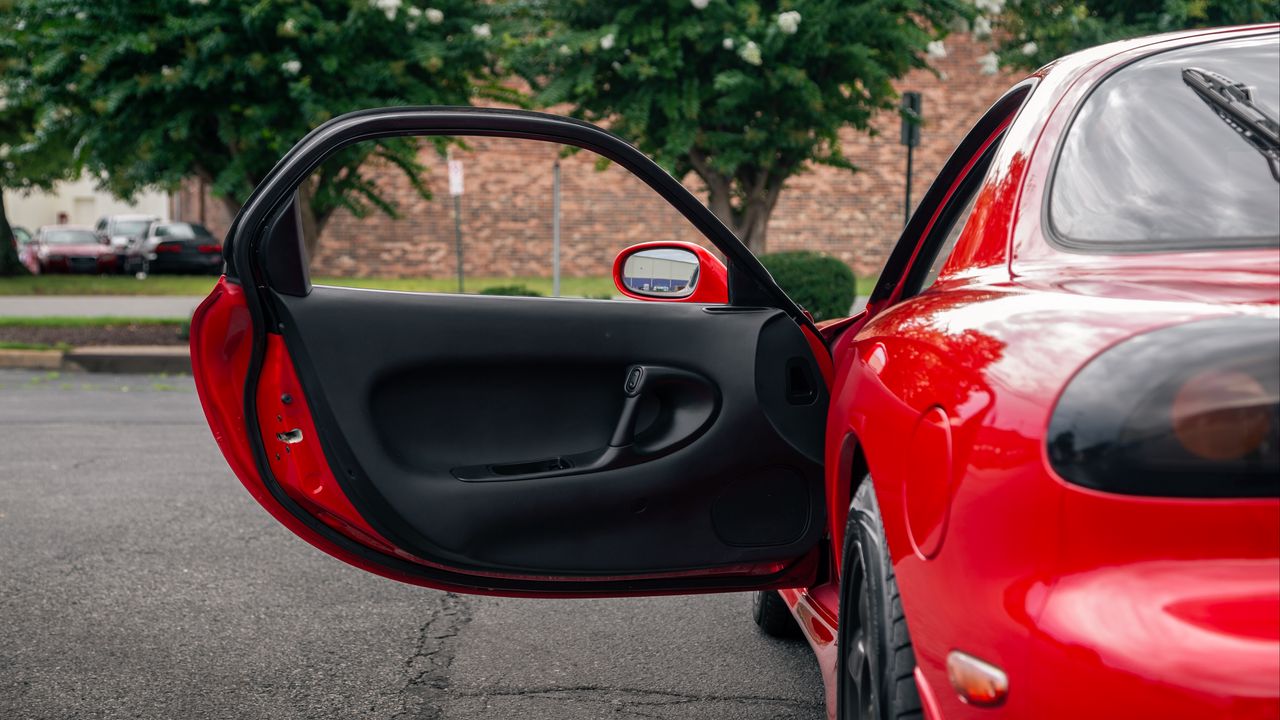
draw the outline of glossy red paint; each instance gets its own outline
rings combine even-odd
[[[244,414],[246,383],[253,351],[253,324],[245,301],[243,288],[223,277],[193,314],[190,333],[193,374],[199,397],[214,438],[228,463],[246,489],[275,519],[318,549],[364,570],[406,582],[413,582],[413,578],[387,572],[357,556],[338,547],[313,531],[279,504],[263,484],[257,471],[253,448],[249,442],[248,424]],[[276,377],[293,375],[292,362],[272,370]],[[311,422],[296,411],[289,418],[304,424]],[[297,480],[299,464],[295,462],[290,469]],[[320,485],[323,492],[325,483],[311,479],[312,486]],[[301,488],[301,482],[296,482],[295,491]],[[299,407],[304,407],[299,394]],[[330,490],[325,496],[333,498]]]
[[[691,303],[724,304],[729,302],[727,269],[724,263],[707,249],[694,243],[679,241],[655,241],[636,244],[622,250],[615,258],[612,272],[615,286],[625,297],[650,302],[680,302]],[[666,249],[683,250],[693,253],[698,259],[698,281],[689,296],[668,298],[654,297],[635,294],[624,285],[622,273],[626,259],[637,252],[650,249]]]
[[[1045,431],[1058,394],[1078,369],[1107,347],[1141,332],[1194,319],[1233,314],[1276,316],[1280,298],[1280,252],[1274,249],[1128,255],[1076,255],[1048,244],[1039,222],[1050,158],[1073,109],[1111,69],[1149,52],[1222,35],[1211,31],[1120,43],[1064,59],[1038,74],[1038,85],[1006,130],[969,222],[935,284],[919,295],[870,308],[870,318],[838,335],[831,344],[836,373],[827,433],[828,503],[833,550],[840,548],[853,485],[868,469],[875,486],[918,664],[916,676],[927,718],[1280,717],[1280,500],[1170,500],[1109,495],[1066,484],[1047,465]],[[963,702],[946,675],[946,655],[957,649],[996,665],[1009,677],[1009,698],[997,708],[979,708]],[[814,633],[803,620],[815,615],[813,595],[798,590],[784,594],[821,659],[830,629]],[[829,688],[835,683],[834,664],[823,663]]]

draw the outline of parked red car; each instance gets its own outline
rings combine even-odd
[[[61,272],[102,274],[115,272],[117,266],[116,257],[110,245],[100,239],[91,228],[71,225],[52,225],[39,228],[26,258],[28,267],[34,274],[57,273]]]
[[[758,622],[774,633],[797,623],[823,667],[832,718],[1275,718],[1280,715],[1280,143],[1280,36],[1275,25],[1168,35],[1113,44],[1059,60],[1010,89],[961,142],[910,220],[863,312],[817,327],[701,203],[635,149],[596,127],[560,117],[486,108],[397,108],[355,113],[324,124],[292,150],[246,203],[227,238],[228,271],[192,320],[192,363],[208,421],[227,460],[259,503],[300,537],[349,564],[405,582],[454,591],[514,596],[575,597],[756,590]],[[297,186],[321,158],[362,137],[394,135],[505,135],[571,144],[599,153],[635,174],[698,226],[728,261],[669,242],[624,251],[615,274],[624,293],[647,297],[633,276],[664,287],[656,303],[370,292],[310,285],[292,200]],[[683,247],[700,266],[626,271],[633,258],[666,259]]]

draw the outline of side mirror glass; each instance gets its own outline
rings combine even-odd
[[[618,255],[614,269],[614,282],[621,293],[634,299],[712,303],[728,303],[727,274],[724,264],[707,250],[692,243],[667,243],[645,243],[628,248]]]

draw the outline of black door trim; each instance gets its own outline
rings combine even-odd
[[[591,151],[615,162],[642,180],[690,221],[706,237],[724,254],[729,263],[731,304],[775,306],[822,337],[799,306],[786,295],[755,256],[751,254],[732,232],[675,178],[630,144],[597,126],[571,118],[529,111],[465,107],[402,107],[365,110],[342,115],[314,129],[287,153],[250,197],[238,216],[227,252],[230,276],[243,276],[243,268],[251,268],[255,286],[271,285],[277,291],[305,295],[309,282],[294,290],[271,282],[261,268],[270,267],[279,275],[282,267],[306,261],[290,248],[270,241],[270,234],[263,231],[271,220],[288,205],[297,186],[330,154],[353,143],[382,137],[412,135],[429,136],[452,135],[520,138],[565,144]],[[300,267],[297,276],[306,277]]]

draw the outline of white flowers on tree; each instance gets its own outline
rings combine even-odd
[[[999,69],[999,59],[995,52],[990,52],[978,58],[977,61],[981,73],[985,75],[993,75],[997,73]]]
[[[384,13],[388,20],[394,20],[398,10],[402,4],[402,0],[371,0],[371,5]]]
[[[801,14],[797,11],[787,11],[779,14],[777,18],[777,24],[782,33],[789,35],[796,34],[799,24],[801,20]]]
[[[1027,56],[1033,56],[1038,50],[1038,45],[1034,41],[1030,41],[1021,46],[1021,52]]]
[[[492,34],[490,25],[486,22],[481,24],[472,26],[471,30],[474,35],[479,38],[490,38]]]
[[[287,74],[296,76],[300,71],[302,66],[299,60],[294,59],[285,62],[280,65],[281,70]]]
[[[443,21],[444,15],[442,11],[436,8],[426,8],[424,12],[424,16],[429,23],[434,25],[439,24]]]
[[[1000,14],[1003,10],[1005,4],[1005,0],[974,0],[974,7],[985,14],[993,16]]]
[[[754,66],[758,66],[762,64],[762,56],[758,45],[753,41],[749,41],[743,45],[739,51],[739,55],[743,61]]]
[[[992,30],[992,25],[990,19],[985,16],[979,16],[974,21],[972,31],[974,36],[979,39],[984,39],[990,37]]]
[[[722,40],[722,47],[726,50],[732,50],[735,44],[733,38],[727,37]]]
[[[696,9],[701,10],[706,8],[709,4],[709,0],[690,0],[692,6]]]
[[[947,51],[944,43],[940,40],[935,40],[928,43],[926,47],[926,53],[928,57],[938,59],[947,57]]]
[[[609,50],[614,47],[615,37],[613,33],[609,33],[601,38],[599,45],[602,50]]]

